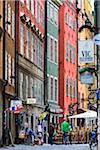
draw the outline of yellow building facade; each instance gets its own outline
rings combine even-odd
[[[92,88],[90,89],[95,89],[96,87],[96,78],[94,74],[94,84],[90,86],[85,84],[81,84],[80,79],[80,74],[78,74],[78,109],[81,110],[79,109],[85,110],[89,109],[88,106],[89,101],[88,97],[90,92],[89,89]],[[91,0],[82,0],[84,1],[79,0],[78,2],[79,2],[78,8],[79,6],[80,10],[78,17],[78,28],[79,28],[84,25],[85,25],[85,22],[87,19],[88,18],[92,24],[91,26],[95,25],[94,24],[93,13],[92,7],[90,1]],[[92,39],[93,35],[93,32],[89,32],[91,31],[87,28],[83,28],[85,29],[82,29],[82,31],[78,33],[78,40],[85,40]],[[96,63],[95,65],[96,61],[95,62],[96,58],[95,58],[94,59],[94,63],[90,64],[79,64],[78,62],[79,70],[84,67],[87,66],[95,67]],[[92,100],[94,104],[95,99],[95,97],[94,100],[92,98],[91,102]],[[95,46],[94,48],[94,54],[95,52]],[[95,54],[94,56],[95,57]]]

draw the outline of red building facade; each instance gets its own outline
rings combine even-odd
[[[59,13],[59,103],[62,108],[65,115],[71,115],[76,112],[76,105],[75,105],[77,101],[77,30],[76,15],[77,17],[76,11],[75,4],[73,0],[73,4],[67,0],[66,0],[60,8]]]

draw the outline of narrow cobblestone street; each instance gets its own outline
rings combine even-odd
[[[1,148],[0,150],[90,150],[89,145],[87,144],[80,144],[66,145],[52,145],[52,146],[48,144],[44,144],[43,146],[39,146],[35,145],[37,146],[22,145],[15,145],[15,147],[10,147],[12,146]],[[92,149],[95,150],[96,150],[96,148]]]

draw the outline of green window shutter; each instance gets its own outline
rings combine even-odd
[[[66,77],[66,96],[68,96],[68,77]]]
[[[68,61],[68,42],[66,42],[66,58]]]
[[[68,13],[66,13],[66,18],[65,21],[66,19],[66,24],[68,24]]]

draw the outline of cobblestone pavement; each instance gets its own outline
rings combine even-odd
[[[45,144],[41,146],[37,146],[23,145],[15,145],[15,147],[10,147],[12,146],[1,148],[0,149],[1,150],[90,150],[89,145],[87,144],[80,144],[66,145],[53,145]],[[92,149],[95,150],[96,150],[96,148]]]

